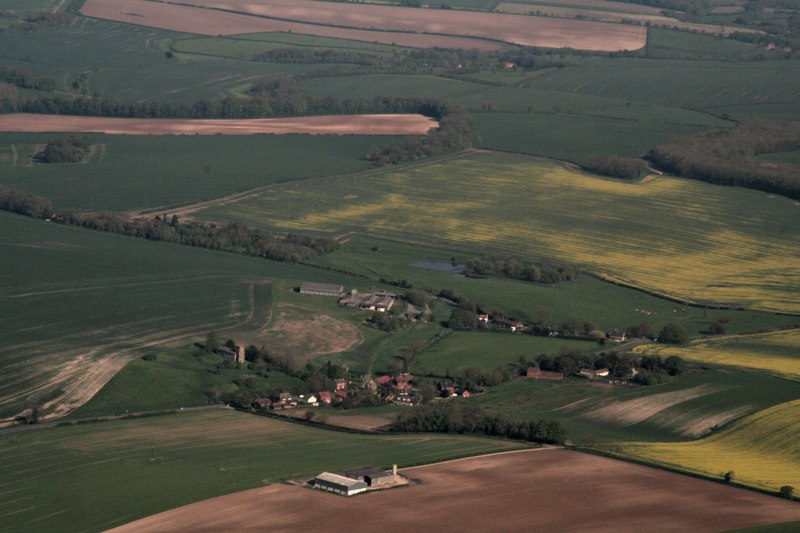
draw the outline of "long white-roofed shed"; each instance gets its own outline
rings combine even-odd
[[[326,490],[348,496],[364,492],[368,489],[368,483],[328,472],[324,472],[315,477],[314,483],[315,488]]]

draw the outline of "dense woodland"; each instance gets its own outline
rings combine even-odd
[[[566,431],[559,422],[547,420],[529,421],[511,421],[499,414],[489,414],[472,405],[453,403],[432,403],[401,413],[390,426],[393,432],[424,432],[470,434],[479,434],[553,444],[562,444],[567,436]]]
[[[757,159],[759,155],[800,150],[800,123],[759,119],[754,118],[743,121],[731,130],[714,130],[676,139],[658,146],[649,153],[648,158],[659,168],[684,177],[721,185],[739,186],[782,195],[795,199],[800,199],[800,168],[796,165],[776,163]]]
[[[570,264],[538,261],[529,261],[522,258],[511,256],[491,256],[489,257],[468,259],[465,264],[465,276],[477,278],[490,277],[501,277],[539,283],[551,284],[576,280],[579,272],[577,268]]]

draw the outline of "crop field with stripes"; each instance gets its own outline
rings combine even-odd
[[[293,478],[366,465],[386,468],[394,464],[404,467],[466,456],[525,447],[519,443],[481,438],[437,435],[388,436],[360,435],[328,431],[216,408],[152,418],[63,427],[41,431],[30,431],[0,435],[0,531],[63,531],[67,523],[72,531],[100,531],[155,513],[211,497],[262,486]]]
[[[790,200],[761,193],[653,175],[635,183],[598,178],[547,160],[495,153],[473,153],[453,160],[377,174],[368,179],[348,178],[311,180],[278,186],[273,191],[237,204],[213,207],[199,215],[211,219],[238,219],[250,224],[282,229],[331,234],[357,230],[427,242],[465,243],[493,250],[571,261],[608,279],[688,301],[793,313],[800,313],[800,289],[796,283],[800,269],[797,205]]]
[[[800,399],[759,412],[734,423],[720,432],[698,441],[678,443],[628,443],[620,446],[624,454],[653,463],[665,465],[685,471],[699,473],[712,477],[722,478],[725,472],[734,471],[736,482],[774,491],[785,485],[800,487],[800,449],[797,445],[800,440]]]
[[[653,345],[637,347],[635,352],[642,355],[657,355],[663,358],[675,355],[691,361],[707,364],[715,364],[742,368],[781,375],[794,379],[800,378],[800,330],[795,329],[787,331],[779,331],[760,334],[731,336],[695,340],[684,346]]]

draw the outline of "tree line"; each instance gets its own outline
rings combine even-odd
[[[10,67],[0,65],[0,81],[9,83],[20,88],[48,91],[54,90],[55,86],[55,80],[51,78],[39,76],[30,72]]]
[[[196,222],[182,223],[177,216],[156,216],[152,218],[129,218],[118,213],[102,212],[98,213],[67,209],[54,213],[52,202],[46,198],[16,189],[0,187],[0,209],[34,217],[48,219],[59,223],[153,240],[172,242],[193,246],[237,253],[279,261],[302,262],[312,257],[336,250],[339,245],[334,239],[308,236],[296,233],[279,236],[235,222],[220,225]]]
[[[567,432],[560,422],[549,420],[512,421],[499,414],[490,414],[473,405],[457,403],[436,403],[426,404],[398,415],[390,426],[392,432],[421,432],[467,434],[474,434],[503,437],[513,439],[553,444],[561,444],[566,440]]]
[[[483,258],[473,258],[466,261],[465,266],[465,276],[474,278],[501,277],[533,282],[551,284],[567,281],[572,281],[578,278],[578,269],[572,265],[565,263],[530,261],[514,256],[491,256]]]
[[[800,122],[790,122],[751,118],[743,121],[731,130],[712,130],[685,137],[674,139],[651,150],[647,158],[660,168],[680,176],[720,185],[738,186],[786,196],[793,199],[800,199],[800,172],[797,165],[776,163],[757,159],[759,155],[800,150]]]
[[[597,174],[628,180],[635,180],[646,170],[643,160],[632,158],[625,158],[614,155],[599,155],[591,157],[586,169]]]

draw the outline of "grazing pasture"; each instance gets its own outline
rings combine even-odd
[[[307,180],[300,186],[287,183],[273,194],[254,197],[240,203],[211,208],[198,214],[209,219],[237,219],[256,225],[281,229],[331,233],[361,231],[426,242],[464,243],[485,249],[573,262],[610,280],[693,302],[794,313],[800,312],[800,291],[794,281],[800,273],[799,232],[786,230],[797,226],[796,205],[788,199],[756,192],[652,175],[639,182],[624,182],[585,174],[551,161],[497,153],[471,153],[459,159],[376,175],[370,180],[354,178]]]
[[[218,200],[229,195],[261,187],[269,187],[280,182],[369,170],[374,165],[364,158],[372,144],[393,141],[394,137],[376,139],[368,136],[250,135],[176,136],[89,135],[94,153],[85,164],[64,164],[50,165],[33,163],[32,156],[52,138],[52,134],[0,134],[0,184],[33,192],[53,200],[57,209],[66,207],[96,210],[138,210],[173,207],[190,203]]]
[[[800,317],[744,310],[700,309],[659,298],[641,291],[610,283],[583,272],[575,281],[553,285],[496,278],[478,279],[418,266],[425,262],[449,264],[452,257],[462,262],[471,257],[480,257],[486,254],[486,250],[472,249],[462,243],[452,246],[429,246],[419,241],[405,242],[366,235],[355,235],[333,253],[312,258],[309,263],[355,273],[378,281],[381,277],[396,280],[407,280],[416,288],[448,288],[483,306],[500,308],[507,314],[525,322],[541,321],[555,326],[569,320],[592,320],[603,330],[620,329],[643,322],[649,322],[657,333],[668,321],[680,322],[693,336],[706,332],[711,321],[722,321],[729,333],[800,325]]]
[[[754,370],[788,377],[794,379],[800,378],[800,330],[795,329],[786,331],[777,331],[768,333],[707,338],[691,341],[687,346],[673,346],[659,345],[636,347],[635,352],[644,355],[657,355],[665,358],[674,355],[699,363],[729,366]]]
[[[4,347],[0,362],[4,378],[0,383],[0,420],[6,422],[25,409],[38,406],[43,417],[63,415],[87,401],[129,361],[158,348],[203,339],[208,332],[251,335],[270,318],[271,286],[266,282],[277,277],[351,283],[346,277],[294,265],[68,227],[0,212],[0,344]]]
[[[333,4],[308,0],[274,0],[258,4],[243,1],[195,0],[185,6],[155,4],[140,0],[125,0],[121,6],[119,1],[88,0],[82,9],[84,15],[181,31],[213,35],[247,33],[262,31],[287,31],[360,40],[373,40],[417,47],[442,46],[428,42],[431,38],[442,39],[444,35],[467,37],[447,43],[452,47],[479,48],[482,39],[531,46],[605,51],[634,50],[644,47],[646,40],[646,31],[644,27],[590,21],[555,19],[498,14],[479,14],[463,11],[446,11],[345,3]],[[467,38],[475,38],[471,44]]]
[[[683,375],[668,383],[646,386],[612,386],[602,379],[591,381],[576,377],[557,382],[522,379],[507,383],[467,400],[489,412],[498,412],[512,419],[525,420],[545,418],[559,420],[567,429],[569,438],[589,448],[612,449],[618,444],[634,441],[663,442],[687,441],[705,435],[728,422],[797,398],[800,393],[800,385],[795,382],[761,374],[723,371],[706,371]]]
[[[335,471],[370,464],[378,467],[407,466],[490,452],[522,448],[523,444],[491,439],[438,435],[386,436],[352,434],[328,431],[222,409],[187,411],[161,417],[62,427],[40,431],[0,434],[0,483],[6,496],[0,500],[0,529],[17,532],[38,531],[101,531],[156,513],[212,497],[258,487],[302,476],[310,476],[326,470]]]
[[[677,443],[627,443],[620,446],[622,453],[654,464],[663,465],[683,471],[697,473],[721,479],[726,471],[734,471],[736,482],[776,492],[783,485],[800,486],[800,449],[796,444],[800,439],[800,400],[794,400],[759,412],[738,421],[706,438],[697,441]]]
[[[356,498],[342,498],[294,486],[272,486],[213,499],[144,519],[122,527],[114,531],[142,533],[201,529],[209,524],[221,530],[254,531],[258,528],[273,530],[303,530],[311,528],[335,515],[341,528],[356,529],[366,524],[380,524],[381,531],[446,530],[455,523],[471,524],[470,529],[501,531],[550,530],[583,531],[589,529],[624,531],[687,531],[708,532],[797,520],[800,516],[798,506],[789,501],[633,464],[559,449],[542,449],[472,458],[406,469],[401,472],[423,482],[401,490],[381,491]]]

